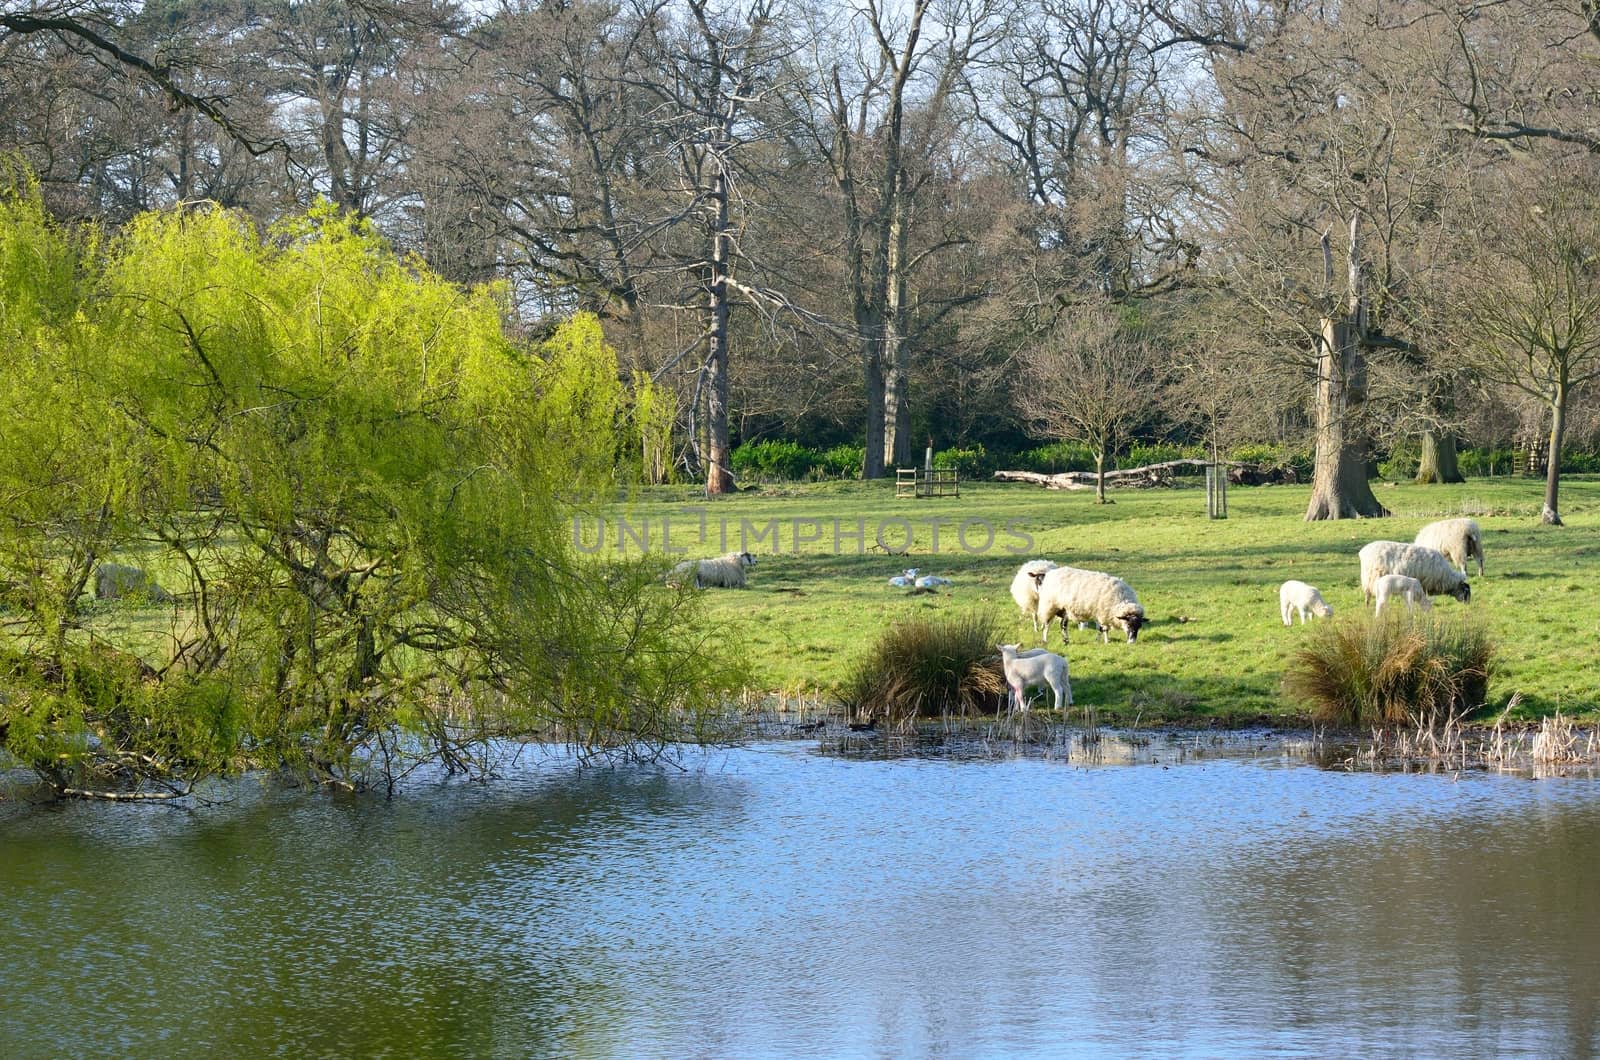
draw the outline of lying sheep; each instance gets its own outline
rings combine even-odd
[[[1101,632],[1103,642],[1109,642],[1109,628],[1116,626],[1124,630],[1129,644],[1136,640],[1139,629],[1145,622],[1144,611],[1133,589],[1124,580],[1105,573],[1064,566],[1058,566],[1046,572],[1040,583],[1036,611],[1042,642],[1047,642],[1050,622],[1058,616],[1061,620],[1061,635],[1064,644],[1067,640],[1067,621],[1093,622]]]
[[[1029,708],[1025,693],[1027,688],[1048,685],[1054,693],[1054,710],[1063,710],[1063,703],[1070,707],[1073,702],[1066,658],[1040,648],[1023,652],[1017,644],[1000,645],[1003,667],[1009,691],[1008,701],[1014,709],[1026,712]]]
[[[1408,611],[1414,608],[1426,611],[1432,608],[1431,600],[1420,582],[1415,578],[1402,575],[1389,574],[1375,579],[1373,586],[1375,601],[1375,614],[1381,614],[1386,603],[1393,598],[1399,598],[1405,600]]]
[[[1480,577],[1484,569],[1484,558],[1481,529],[1475,520],[1468,518],[1457,518],[1431,523],[1420,529],[1414,540],[1415,544],[1437,550],[1447,556],[1462,573],[1466,575],[1468,559],[1475,557]]]
[[[1035,559],[1023,564],[1018,570],[1011,585],[1011,595],[1023,614],[1030,619],[1036,633],[1038,628],[1036,615],[1039,585],[1044,576],[1048,571],[1057,567],[1055,562],[1043,559]]]
[[[1302,624],[1306,623],[1308,612],[1317,617],[1332,617],[1333,609],[1323,599],[1318,588],[1297,580],[1290,580],[1283,583],[1280,589],[1280,613],[1284,625],[1292,626],[1291,615],[1297,611]]]
[[[100,563],[95,570],[94,596],[98,600],[114,600],[130,596],[142,596],[155,603],[163,603],[171,601],[171,595],[151,579],[146,571],[138,567],[109,563]]]
[[[1462,572],[1458,571],[1444,554],[1435,549],[1417,545],[1391,541],[1374,541],[1363,547],[1359,553],[1362,591],[1366,602],[1372,601],[1377,579],[1390,574],[1400,574],[1415,578],[1427,595],[1449,595],[1464,603],[1470,603],[1470,586]]]
[[[717,587],[730,588],[744,588],[746,584],[746,568],[756,564],[756,557],[748,552],[731,552],[719,557],[681,562],[674,567],[669,578],[669,584],[682,584],[692,572],[695,588]]]

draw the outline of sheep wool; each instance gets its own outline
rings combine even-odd
[[[1414,544],[1438,550],[1450,559],[1464,576],[1467,572],[1467,560],[1476,558],[1479,576],[1483,575],[1484,559],[1481,529],[1475,520],[1470,518],[1456,518],[1431,523],[1420,529],[1414,540]]]
[[[1438,550],[1418,545],[1391,541],[1373,541],[1359,551],[1361,585],[1365,602],[1372,602],[1378,579],[1386,575],[1399,574],[1416,579],[1428,596],[1449,595],[1464,603],[1470,603],[1471,590],[1464,574],[1451,564],[1450,559]]]
[[[1038,632],[1037,608],[1039,585],[1045,573],[1058,566],[1055,562],[1043,558],[1025,562],[1018,570],[1011,585],[1011,594],[1022,614],[1032,622],[1035,632]]]
[[[672,580],[680,583],[692,573],[695,587],[745,588],[746,584],[746,568],[756,564],[756,557],[748,552],[731,552],[722,556],[708,559],[684,561],[673,568]]]
[[[1109,641],[1109,630],[1113,627],[1124,629],[1128,643],[1134,642],[1145,619],[1144,610],[1131,586],[1120,578],[1105,573],[1058,565],[1046,573],[1039,586],[1036,612],[1042,641],[1047,641],[1050,622],[1060,617],[1062,642],[1067,642],[1067,621],[1092,622],[1100,629],[1103,641]]]
[[[1280,589],[1280,615],[1284,625],[1292,625],[1292,616],[1297,612],[1302,624],[1306,622],[1308,612],[1317,617],[1331,617],[1333,610],[1323,599],[1318,589],[1302,581],[1290,580],[1283,583]]]

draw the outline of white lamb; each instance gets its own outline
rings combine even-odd
[[[1462,574],[1466,575],[1468,559],[1476,557],[1478,571],[1481,577],[1484,569],[1484,556],[1481,530],[1476,521],[1470,518],[1456,518],[1431,523],[1420,529],[1414,540],[1415,544],[1435,549],[1449,557]]]
[[[1124,629],[1128,643],[1135,642],[1139,630],[1146,621],[1143,608],[1132,588],[1122,579],[1105,573],[1058,565],[1046,573],[1040,583],[1036,612],[1041,634],[1041,642],[1047,642],[1050,622],[1058,616],[1061,620],[1061,635],[1064,644],[1068,641],[1066,622],[1093,622],[1101,632],[1103,642],[1108,642],[1110,627]]]
[[[1306,623],[1308,613],[1318,617],[1332,617],[1333,609],[1325,602],[1317,588],[1299,580],[1290,580],[1283,583],[1280,589],[1280,612],[1283,623],[1287,626],[1292,625],[1291,616],[1297,612],[1301,623]]]
[[[949,586],[955,584],[949,579],[934,575],[922,575],[914,580],[916,588],[934,588],[942,586]]]
[[[1375,607],[1375,614],[1381,614],[1385,605],[1390,599],[1399,598],[1405,601],[1408,611],[1412,609],[1428,610],[1432,608],[1431,600],[1419,580],[1408,576],[1391,574],[1380,577],[1374,580],[1373,589],[1376,602]]]
[[[1058,567],[1054,561],[1043,559],[1036,559],[1023,564],[1018,570],[1011,585],[1011,595],[1023,614],[1030,619],[1036,633],[1038,629],[1036,612],[1037,608],[1039,585],[1047,571]]]
[[[692,573],[694,586],[698,588],[713,587],[744,588],[746,584],[746,568],[756,564],[756,557],[748,552],[731,552],[722,556],[708,559],[683,561],[673,568],[669,583],[678,584],[686,580]]]
[[[1428,547],[1392,541],[1373,541],[1359,551],[1361,585],[1366,603],[1372,601],[1377,579],[1389,574],[1400,574],[1415,578],[1428,596],[1449,595],[1464,603],[1470,603],[1471,590],[1464,574],[1456,569],[1442,552]]]
[[[1018,644],[1000,645],[1003,667],[1009,691],[1008,701],[1013,708],[1026,712],[1029,708],[1025,693],[1028,688],[1048,685],[1054,694],[1054,709],[1063,710],[1063,703],[1070,707],[1073,702],[1066,658],[1039,648],[1022,653]]]

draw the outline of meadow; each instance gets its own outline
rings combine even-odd
[[[1094,505],[1092,491],[1050,491],[1029,484],[967,483],[958,498],[896,499],[892,482],[768,485],[709,501],[692,486],[640,491],[605,515],[603,545],[596,516],[579,520],[573,529],[584,550],[710,555],[743,547],[759,556],[745,590],[705,590],[707,606],[749,657],[755,690],[828,699],[874,637],[900,619],[992,612],[1007,638],[1030,645],[1038,639],[1009,596],[1010,580],[1023,559],[1039,556],[1120,575],[1136,588],[1150,620],[1134,645],[1073,628],[1067,652],[1075,695],[1113,723],[1244,724],[1263,720],[1291,724],[1305,714],[1281,689],[1281,674],[1309,627],[1281,625],[1277,589],[1289,577],[1313,583],[1340,616],[1362,608],[1356,552],[1371,539],[1410,540],[1423,523],[1448,516],[1473,515],[1485,531],[1486,574],[1472,577],[1472,613],[1487,624],[1497,651],[1483,718],[1492,720],[1518,695],[1511,720],[1531,720],[1555,712],[1591,720],[1600,717],[1600,672],[1594,656],[1600,617],[1590,578],[1600,554],[1600,479],[1563,482],[1563,528],[1539,525],[1540,481],[1514,478],[1478,479],[1457,485],[1374,484],[1392,519],[1304,523],[1309,486],[1231,487],[1228,519],[1208,520],[1200,486],[1113,491],[1111,505]],[[914,595],[887,582],[908,566],[952,579],[954,586]],[[1440,597],[1435,610],[1447,613],[1464,605]]]

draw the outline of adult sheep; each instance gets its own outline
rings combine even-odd
[[[142,596],[154,603],[165,603],[171,600],[170,594],[151,579],[146,571],[137,567],[106,562],[100,564],[95,568],[94,593],[97,600],[114,600],[130,596]]]
[[[1447,556],[1466,575],[1468,559],[1475,557],[1480,577],[1484,569],[1484,558],[1481,529],[1475,520],[1470,518],[1456,518],[1433,522],[1423,527],[1414,538],[1415,544],[1437,550]]]
[[[1011,594],[1023,615],[1029,618],[1037,632],[1037,605],[1040,582],[1048,571],[1058,566],[1055,562],[1044,559],[1035,559],[1024,563],[1018,570],[1011,584]]]
[[[746,568],[756,564],[756,558],[752,553],[740,551],[709,559],[689,560],[680,563],[673,568],[669,583],[678,584],[686,581],[692,573],[695,588],[717,587],[728,588],[744,588],[746,584]]]
[[[1093,622],[1101,632],[1103,642],[1109,642],[1109,628],[1116,627],[1124,629],[1128,643],[1134,642],[1145,619],[1144,611],[1133,589],[1122,579],[1105,573],[1064,566],[1058,566],[1046,572],[1040,583],[1036,613],[1041,633],[1041,642],[1047,642],[1050,622],[1058,616],[1061,620],[1061,634],[1064,644],[1068,639],[1066,625],[1068,621]]]
[[[1435,549],[1413,544],[1390,541],[1373,541],[1359,551],[1361,584],[1365,602],[1372,603],[1378,579],[1386,575],[1397,574],[1415,578],[1429,596],[1449,595],[1464,603],[1470,603],[1470,586],[1463,573],[1457,570],[1443,553]]]

